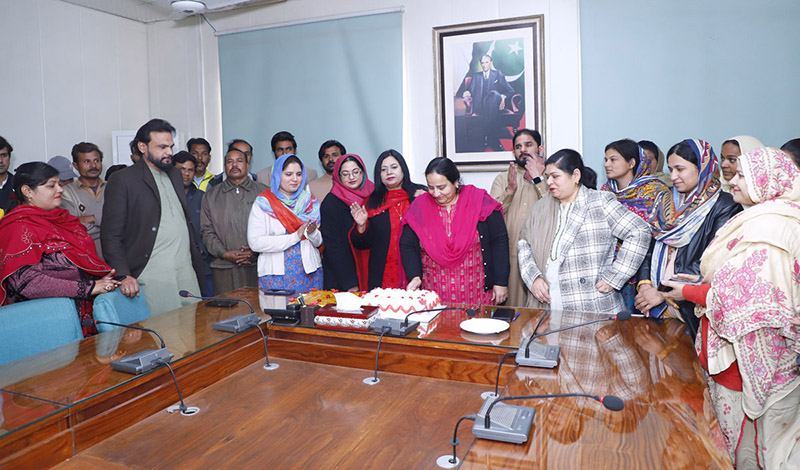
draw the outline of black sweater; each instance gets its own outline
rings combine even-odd
[[[510,268],[509,255],[509,244],[507,231],[504,219],[500,210],[495,210],[483,221],[477,222],[477,230],[479,235],[485,275],[484,290],[490,290],[494,285],[507,286]],[[410,280],[417,276],[422,278],[421,250],[419,238],[410,226],[406,225],[400,239],[400,247],[401,257],[406,275]]]
[[[323,237],[324,249],[322,260],[323,272],[323,285],[326,290],[335,289],[343,292],[359,285],[355,261],[348,237],[348,233],[355,224],[348,205],[331,193],[325,197],[320,207],[321,222],[320,229]]]

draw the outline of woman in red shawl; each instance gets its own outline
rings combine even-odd
[[[14,190],[21,204],[7,214],[0,222],[0,305],[4,305],[39,298],[56,297],[67,297],[75,299],[78,312],[81,320],[92,318],[92,297],[115,289],[119,283],[113,279],[114,271],[97,256],[94,242],[78,219],[61,207],[63,190],[59,185],[58,170],[42,162],[34,162],[21,165],[15,175]],[[97,333],[95,327],[84,327],[84,335]]]
[[[501,205],[484,190],[461,183],[459,171],[452,161],[444,157],[431,160],[425,171],[428,191],[414,200],[403,219],[405,225],[400,241],[400,252],[406,275],[410,281],[407,288],[412,291],[419,288],[436,291],[444,303],[490,304],[502,304],[508,296],[508,278],[510,269],[508,249],[508,236]]]
[[[368,180],[363,162],[359,156],[354,154],[347,154],[337,160],[332,174],[333,184],[331,192],[325,197],[320,207],[321,223],[320,227],[325,247],[323,254],[323,285],[325,290],[352,291],[367,290],[367,279],[368,251],[357,250],[352,247],[349,240],[349,233],[355,223],[351,213],[352,204],[361,205],[374,188],[373,183]]]
[[[402,232],[402,218],[417,195],[424,194],[424,187],[411,181],[407,165],[402,155],[395,150],[391,149],[384,152],[379,156],[374,169],[375,189],[366,201],[366,207],[354,204],[351,208],[351,213],[356,222],[356,226],[350,233],[351,243],[356,249],[369,249],[368,288],[398,288],[405,289],[408,283],[400,261],[399,239]]]

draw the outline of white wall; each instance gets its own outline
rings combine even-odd
[[[112,159],[111,134],[113,130],[138,128],[150,115],[147,52],[147,29],[144,24],[55,0],[0,0],[0,133],[13,144],[12,169],[25,162],[48,159],[58,153],[68,157],[73,144],[82,141],[96,142],[106,156],[104,163],[108,166]]]
[[[404,123],[405,133],[404,152],[416,181],[422,181],[421,175],[427,162],[436,156],[436,142],[432,27],[544,13],[546,112],[548,134],[544,138],[548,152],[564,147],[581,149],[579,34],[578,0],[407,0],[403,3],[393,0],[289,0],[283,3],[206,15],[218,32],[400,6],[404,6]],[[178,22],[151,23],[147,28],[152,116],[165,118],[188,136],[204,135],[213,145],[211,171],[221,171],[222,137],[217,42],[212,29],[199,18],[191,18]],[[472,173],[464,175],[466,181],[488,188],[495,174]],[[269,134],[254,143],[256,152],[269,152]],[[315,148],[317,143],[302,143],[304,148]]]

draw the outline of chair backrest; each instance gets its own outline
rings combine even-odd
[[[0,364],[8,362],[60,346],[65,344],[83,339],[83,335],[74,299],[60,297],[36,299],[0,307]]]
[[[93,315],[95,320],[126,324],[131,324],[145,319],[151,316],[144,297],[144,293],[140,290],[140,295],[133,298],[129,298],[120,292],[119,288],[109,293],[100,294],[95,298],[93,306]],[[99,332],[106,332],[117,327],[103,324],[98,324],[97,328]]]

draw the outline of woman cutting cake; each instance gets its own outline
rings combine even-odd
[[[408,290],[425,289],[437,292],[444,303],[491,304],[502,304],[508,296],[509,259],[508,254],[508,237],[500,203],[491,198],[485,190],[461,183],[460,174],[454,163],[446,158],[436,158],[429,163],[425,172],[429,192],[416,198],[409,208],[403,220],[404,226],[400,241],[400,252],[406,275],[410,281],[407,286]]]

